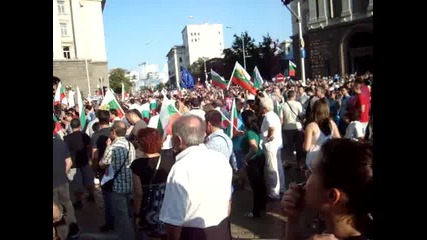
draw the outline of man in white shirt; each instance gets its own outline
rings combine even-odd
[[[285,191],[285,179],[282,159],[281,156],[281,149],[283,145],[282,139],[281,122],[279,117],[274,111],[274,104],[272,99],[268,97],[265,97],[260,99],[260,109],[264,116],[264,118],[261,127],[261,139],[264,153],[266,158],[266,162],[265,166],[266,170],[266,175],[267,193],[270,198],[276,200],[280,200],[280,193]]]
[[[195,97],[190,100],[191,108],[191,110],[184,115],[195,115],[199,117],[203,120],[205,120],[205,110],[204,112],[201,108],[201,104],[198,98]]]
[[[177,240],[181,239],[192,240],[219,239],[231,240],[230,226],[228,218],[229,212],[231,192],[232,171],[227,158],[219,152],[207,148],[203,143],[206,133],[206,124],[202,119],[197,116],[191,115],[186,115],[177,119],[172,126],[172,140],[173,148],[176,154],[176,162],[173,166],[168,176],[164,199],[160,214],[160,220],[166,224],[167,240]]]
[[[283,131],[285,163],[287,163],[291,160],[294,161],[294,150],[296,153],[296,158],[298,167],[302,167],[303,163],[303,151],[302,147],[303,141],[303,136],[301,119],[303,111],[303,107],[300,101],[296,101],[296,92],[292,90],[287,93],[287,97],[288,101],[284,102],[282,107],[282,111],[280,116],[283,127],[282,128]]]

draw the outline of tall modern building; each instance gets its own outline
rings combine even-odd
[[[336,73],[344,74],[357,72],[361,75],[367,71],[373,72],[373,0],[296,0],[289,4],[292,10],[297,14],[297,2],[299,1],[301,6],[303,37],[303,42],[306,52],[306,76],[311,77],[317,75],[330,76]],[[295,62],[300,70],[300,43],[298,34],[298,24],[293,16],[292,18],[293,36],[292,35]],[[297,75],[302,74],[297,69]]]
[[[223,57],[224,41],[223,28],[223,24],[197,24],[193,25],[186,25],[182,31],[183,44],[185,48],[187,61],[190,65],[194,62],[201,58],[211,59],[212,58],[219,58]]]
[[[94,93],[100,85],[108,86],[108,66],[105,42],[103,18],[103,9],[107,0],[53,0],[53,74],[61,79],[64,85],[78,86],[83,91],[85,95]]]

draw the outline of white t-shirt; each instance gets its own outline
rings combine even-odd
[[[292,100],[289,100],[289,101],[282,103],[281,114],[283,118],[284,123],[283,125],[283,129],[288,130],[300,130],[302,129],[302,125],[300,121],[296,115],[300,116],[302,114],[303,110],[302,104],[300,102]]]
[[[185,114],[186,115],[195,115],[200,117],[201,118],[203,119],[201,120],[205,120],[205,114],[206,114],[204,110],[200,109],[191,109],[190,111]]]
[[[203,143],[199,145],[187,148],[176,156],[176,162],[173,166],[168,176],[164,199],[160,213],[160,220],[168,224],[185,227],[205,228],[218,225],[223,220],[228,217],[228,213],[230,197],[232,193],[231,185],[232,177],[232,169],[227,158],[221,153],[207,148]]]
[[[352,121],[347,127],[346,129],[345,138],[350,139],[357,139],[365,136],[365,128],[364,124],[359,121]]]
[[[271,127],[275,129],[273,137],[275,137],[274,138],[270,144],[279,148],[282,148],[283,143],[282,140],[282,135],[281,124],[279,116],[273,111],[268,111],[264,116],[264,118],[261,127],[261,139],[263,143],[264,143],[268,142],[267,138],[268,134],[268,129]]]

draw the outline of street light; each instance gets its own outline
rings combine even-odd
[[[245,44],[244,35],[243,33],[241,34],[242,44],[243,60],[244,68],[246,71],[246,59],[247,57],[245,51]],[[230,26],[226,26],[227,29],[232,29],[232,27]]]
[[[282,2],[285,6],[291,13],[296,19],[297,23],[298,21],[299,35],[300,50],[301,70],[301,75],[302,81],[304,85],[306,84],[305,67],[305,60],[303,54],[305,50],[304,49],[304,43],[302,31],[302,23],[301,10],[300,1],[297,1],[297,14],[291,9],[289,8],[288,4],[294,0],[281,0]]]

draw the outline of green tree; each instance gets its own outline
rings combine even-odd
[[[112,88],[114,92],[118,94],[122,92],[122,83],[124,83],[125,91],[128,92],[129,92],[133,85],[128,76],[127,78],[126,75],[127,71],[125,69],[121,68],[111,69],[109,76],[109,83],[111,90]]]
[[[204,67],[205,61],[208,61],[208,58],[200,58],[194,62],[190,65],[189,70],[193,77],[194,77],[195,85],[196,83],[198,78],[200,78],[201,81],[204,81],[205,78],[204,73]],[[208,69],[207,70],[208,72]]]

